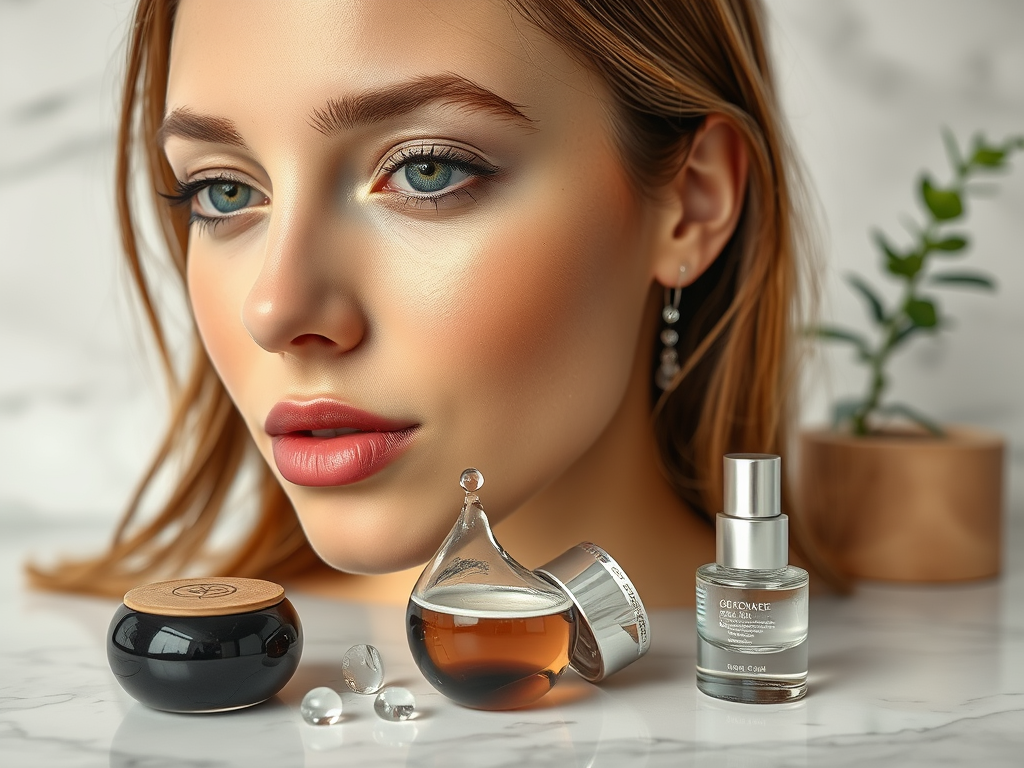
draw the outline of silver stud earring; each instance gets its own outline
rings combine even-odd
[[[667,325],[659,334],[664,347],[661,353],[660,365],[655,375],[655,385],[663,391],[669,388],[680,369],[680,365],[678,353],[675,347],[679,339],[679,333],[671,327],[680,319],[679,307],[684,276],[687,270],[686,265],[680,265],[678,286],[672,289],[665,287],[665,305],[662,311],[662,318]]]

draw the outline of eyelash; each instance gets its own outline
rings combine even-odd
[[[469,153],[454,147],[422,144],[417,146],[402,148],[388,159],[379,171],[389,178],[408,164],[434,162],[446,164],[474,178],[485,179],[496,174],[498,169],[482,162]],[[174,193],[160,193],[172,207],[190,205],[195,196],[208,187],[218,184],[231,183],[253,187],[241,179],[230,175],[220,175],[185,182],[175,179]],[[418,206],[433,203],[436,209],[441,201],[449,198],[456,199],[464,193],[475,199],[465,185],[452,190],[434,194],[411,195],[399,192],[406,206]],[[239,214],[211,217],[190,211],[189,226],[197,225],[200,234],[208,229],[212,234],[221,223]]]
[[[411,164],[435,162],[447,165],[479,180],[483,180],[493,176],[498,172],[497,168],[481,161],[474,155],[453,146],[440,146],[425,143],[420,145],[401,148],[382,165],[380,171],[387,174],[388,179],[402,168]],[[434,194],[411,195],[400,191],[396,192],[402,196],[404,205],[420,206],[433,203],[436,209],[443,199],[456,199],[465,193],[475,200],[467,185],[455,189]]]
[[[252,185],[239,178],[224,174],[213,177],[208,177],[185,182],[175,179],[174,192],[169,194],[161,193],[161,196],[168,200],[171,206],[175,207],[190,205],[194,197],[207,187],[223,183],[230,183],[242,185],[255,189]],[[199,234],[209,229],[212,234],[221,223],[239,214],[232,214],[225,216],[211,217],[190,211],[189,226],[197,225]]]

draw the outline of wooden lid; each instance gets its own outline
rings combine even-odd
[[[238,614],[268,608],[284,600],[284,589],[278,584],[264,580],[234,577],[201,577],[156,582],[134,588],[125,594],[124,603],[130,609],[144,613],[168,616],[212,616]]]

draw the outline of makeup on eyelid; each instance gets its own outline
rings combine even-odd
[[[420,141],[414,145],[399,148],[384,161],[379,172],[385,174],[381,180],[373,184],[371,193],[391,192],[403,196],[405,205],[417,207],[451,198],[458,198],[461,193],[467,193],[470,198],[476,201],[471,189],[499,172],[498,168],[485,162],[466,150],[430,141]],[[255,187],[232,175],[220,174],[184,182],[176,180],[175,193],[163,195],[171,205],[192,204],[190,224],[199,224],[205,227],[217,224],[252,206],[245,205],[252,197],[261,205],[269,204],[269,198]],[[242,197],[240,207],[231,211],[221,210],[219,216],[209,211],[200,214],[204,197],[211,200],[215,190],[225,197],[236,194]],[[389,188],[392,182],[402,183],[403,178],[409,188]],[[431,186],[431,181],[436,189],[415,189],[412,185]],[[229,187],[241,188],[237,192],[227,191]]]

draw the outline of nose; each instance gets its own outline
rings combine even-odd
[[[252,339],[268,352],[298,355],[342,353],[352,350],[360,344],[366,334],[366,321],[355,295],[351,270],[347,270],[336,249],[341,244],[327,233],[326,216],[310,214],[302,218],[282,212],[279,217],[272,216],[269,223],[263,265],[242,306],[242,322]]]

